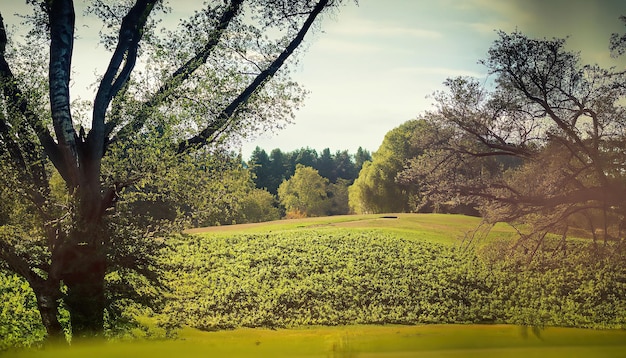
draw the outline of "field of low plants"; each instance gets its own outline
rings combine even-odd
[[[615,342],[571,340],[599,351],[606,349],[610,357],[626,336],[626,269],[621,258],[596,259],[588,253],[588,241],[570,241],[565,252],[551,240],[539,249],[530,264],[526,256],[504,249],[514,233],[505,226],[496,226],[489,235],[469,246],[460,243],[465,233],[479,225],[479,219],[452,215],[399,214],[384,219],[379,216],[349,216],[288,221],[197,230],[170,239],[169,249],[163,253],[166,282],[170,290],[162,314],[142,320],[170,328],[183,327],[178,336],[189,342],[196,340],[200,351],[212,345],[204,341],[223,335],[224,345],[234,344],[243,332],[283,332],[283,336],[272,337],[278,341],[305,332],[317,332],[322,336],[331,335],[339,352],[335,356],[354,356],[352,350],[362,356],[405,356],[402,352],[376,355],[376,346],[366,345],[375,338],[362,338],[377,327],[389,327],[373,336],[393,340],[394,332],[413,327],[427,330],[415,333],[413,338],[430,334],[427,327],[436,327],[443,336],[448,326],[453,338],[433,351],[436,356],[468,356],[443,351],[457,348],[454,342],[472,342],[461,337],[495,327],[538,342],[551,334],[567,327],[596,329],[563,331],[587,337],[616,337]],[[26,345],[41,338],[43,332],[33,315],[34,303],[22,281],[4,274],[0,279],[1,312],[0,334],[4,349],[11,345]],[[558,346],[517,344],[494,345],[488,333],[484,333],[484,342],[469,347],[475,353],[483,349],[522,349],[519,356],[531,354],[533,349],[556,349],[554,356],[567,356],[574,351],[555,335]],[[316,347],[314,352],[334,353],[333,349]],[[414,346],[405,352],[421,350],[425,355],[427,349]],[[7,325],[5,320],[20,321],[22,325]],[[490,356],[484,351],[476,356]],[[253,353],[244,350],[241,356]]]
[[[407,215],[396,219],[368,218],[358,221],[321,222],[307,221],[263,231],[261,226],[247,228],[248,232],[218,231],[180,237],[167,257],[171,267],[169,280],[174,291],[168,310],[170,319],[204,330],[229,329],[239,327],[290,327],[306,325],[466,323],[476,323],[601,328],[626,328],[626,270],[614,260],[597,261],[585,254],[587,242],[582,241],[571,243],[566,257],[547,246],[539,251],[531,264],[523,257],[500,261],[495,256],[506,253],[498,249],[496,236],[508,234],[502,227],[491,233],[490,242],[467,249],[458,244],[463,232],[476,226],[479,219],[444,215]]]

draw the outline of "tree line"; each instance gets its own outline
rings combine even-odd
[[[330,183],[335,183],[340,179],[345,180],[351,184],[356,178],[364,163],[371,160],[371,153],[360,146],[354,155],[345,150],[332,153],[329,148],[325,148],[318,154],[316,150],[309,148],[302,148],[289,152],[284,152],[278,148],[271,150],[269,156],[264,149],[256,147],[251,155],[247,165],[255,176],[254,180],[257,188],[268,190],[272,194],[278,194],[278,188],[282,182],[294,175],[298,164],[317,170],[320,176],[328,179]]]
[[[280,204],[280,208],[286,217],[320,216],[345,214],[349,213],[347,189],[356,178],[363,164],[372,159],[369,151],[359,147],[354,155],[350,154],[347,150],[337,151],[333,154],[329,148],[325,148],[318,154],[316,150],[309,148],[302,148],[289,152],[284,152],[278,148],[272,149],[269,155],[264,149],[256,147],[246,164],[258,189],[263,189],[276,196]]]
[[[372,159],[369,151],[359,147],[354,155],[350,154],[347,150],[332,152],[329,148],[325,148],[318,154],[316,150],[309,148],[302,148],[289,152],[284,152],[277,147],[269,153],[257,146],[252,153],[247,164],[257,188],[266,190],[277,197],[280,209],[284,217],[291,218],[347,214],[351,212],[348,203],[348,187],[354,182],[363,164]]]

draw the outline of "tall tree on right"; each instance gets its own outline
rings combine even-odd
[[[518,32],[508,33],[501,32],[489,51],[487,59],[482,62],[495,77],[495,89],[487,90],[478,80],[467,78],[449,79],[446,84],[449,90],[435,94],[438,108],[430,117],[458,133],[443,147],[437,148],[439,160],[431,160],[429,165],[424,165],[425,161],[415,161],[401,176],[406,182],[411,177],[433,192],[464,196],[468,200],[480,201],[486,218],[494,222],[525,223],[533,232],[522,235],[526,239],[535,238],[529,248],[538,247],[548,231],[563,234],[563,246],[569,228],[573,225],[587,230],[594,239],[595,248],[601,249],[622,241],[626,224],[626,108],[624,102],[626,91],[626,72],[582,64],[578,54],[566,50],[564,39],[532,39]],[[499,175],[485,175],[477,170],[471,177],[457,176],[459,180],[443,180],[458,172],[459,157],[475,169],[496,158],[501,165]],[[615,55],[624,44],[615,35],[612,42]]]

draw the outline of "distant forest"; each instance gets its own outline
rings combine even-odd
[[[354,155],[350,154],[347,150],[339,150],[334,153],[328,148],[324,149],[318,154],[316,150],[308,147],[299,149],[289,152],[285,152],[278,148],[272,149],[269,154],[263,149],[257,146],[251,155],[247,165],[250,172],[254,174],[254,181],[257,188],[266,190],[277,196],[278,189],[282,182],[289,179],[295,174],[298,164],[315,169],[321,177],[326,178],[331,183],[336,184],[340,178],[345,180],[347,185],[351,185],[357,177],[364,163],[372,160],[370,152],[360,147]]]

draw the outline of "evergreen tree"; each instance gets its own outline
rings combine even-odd
[[[254,175],[254,181],[257,188],[262,189],[267,189],[270,185],[269,181],[270,173],[270,160],[268,155],[264,150],[257,146],[252,153],[250,159],[248,163],[250,170]]]
[[[352,161],[352,157],[347,150],[342,151],[337,151],[333,159],[334,168],[333,173],[333,179],[329,178],[334,184],[339,178],[347,180],[351,182],[358,176],[355,163]]]
[[[317,166],[315,168],[319,171],[320,175],[328,179],[333,183],[336,179],[334,165],[335,167],[334,159],[331,153],[329,148],[322,149],[322,151],[320,156],[318,160]]]
[[[354,157],[355,165],[357,173],[360,171],[366,161],[371,161],[372,159],[371,153],[361,147],[359,147]]]
[[[267,173],[267,190],[276,196],[279,185],[286,179],[291,176],[288,171],[289,166],[289,156],[284,154],[279,148],[276,148],[271,151],[269,159],[270,160]]]

